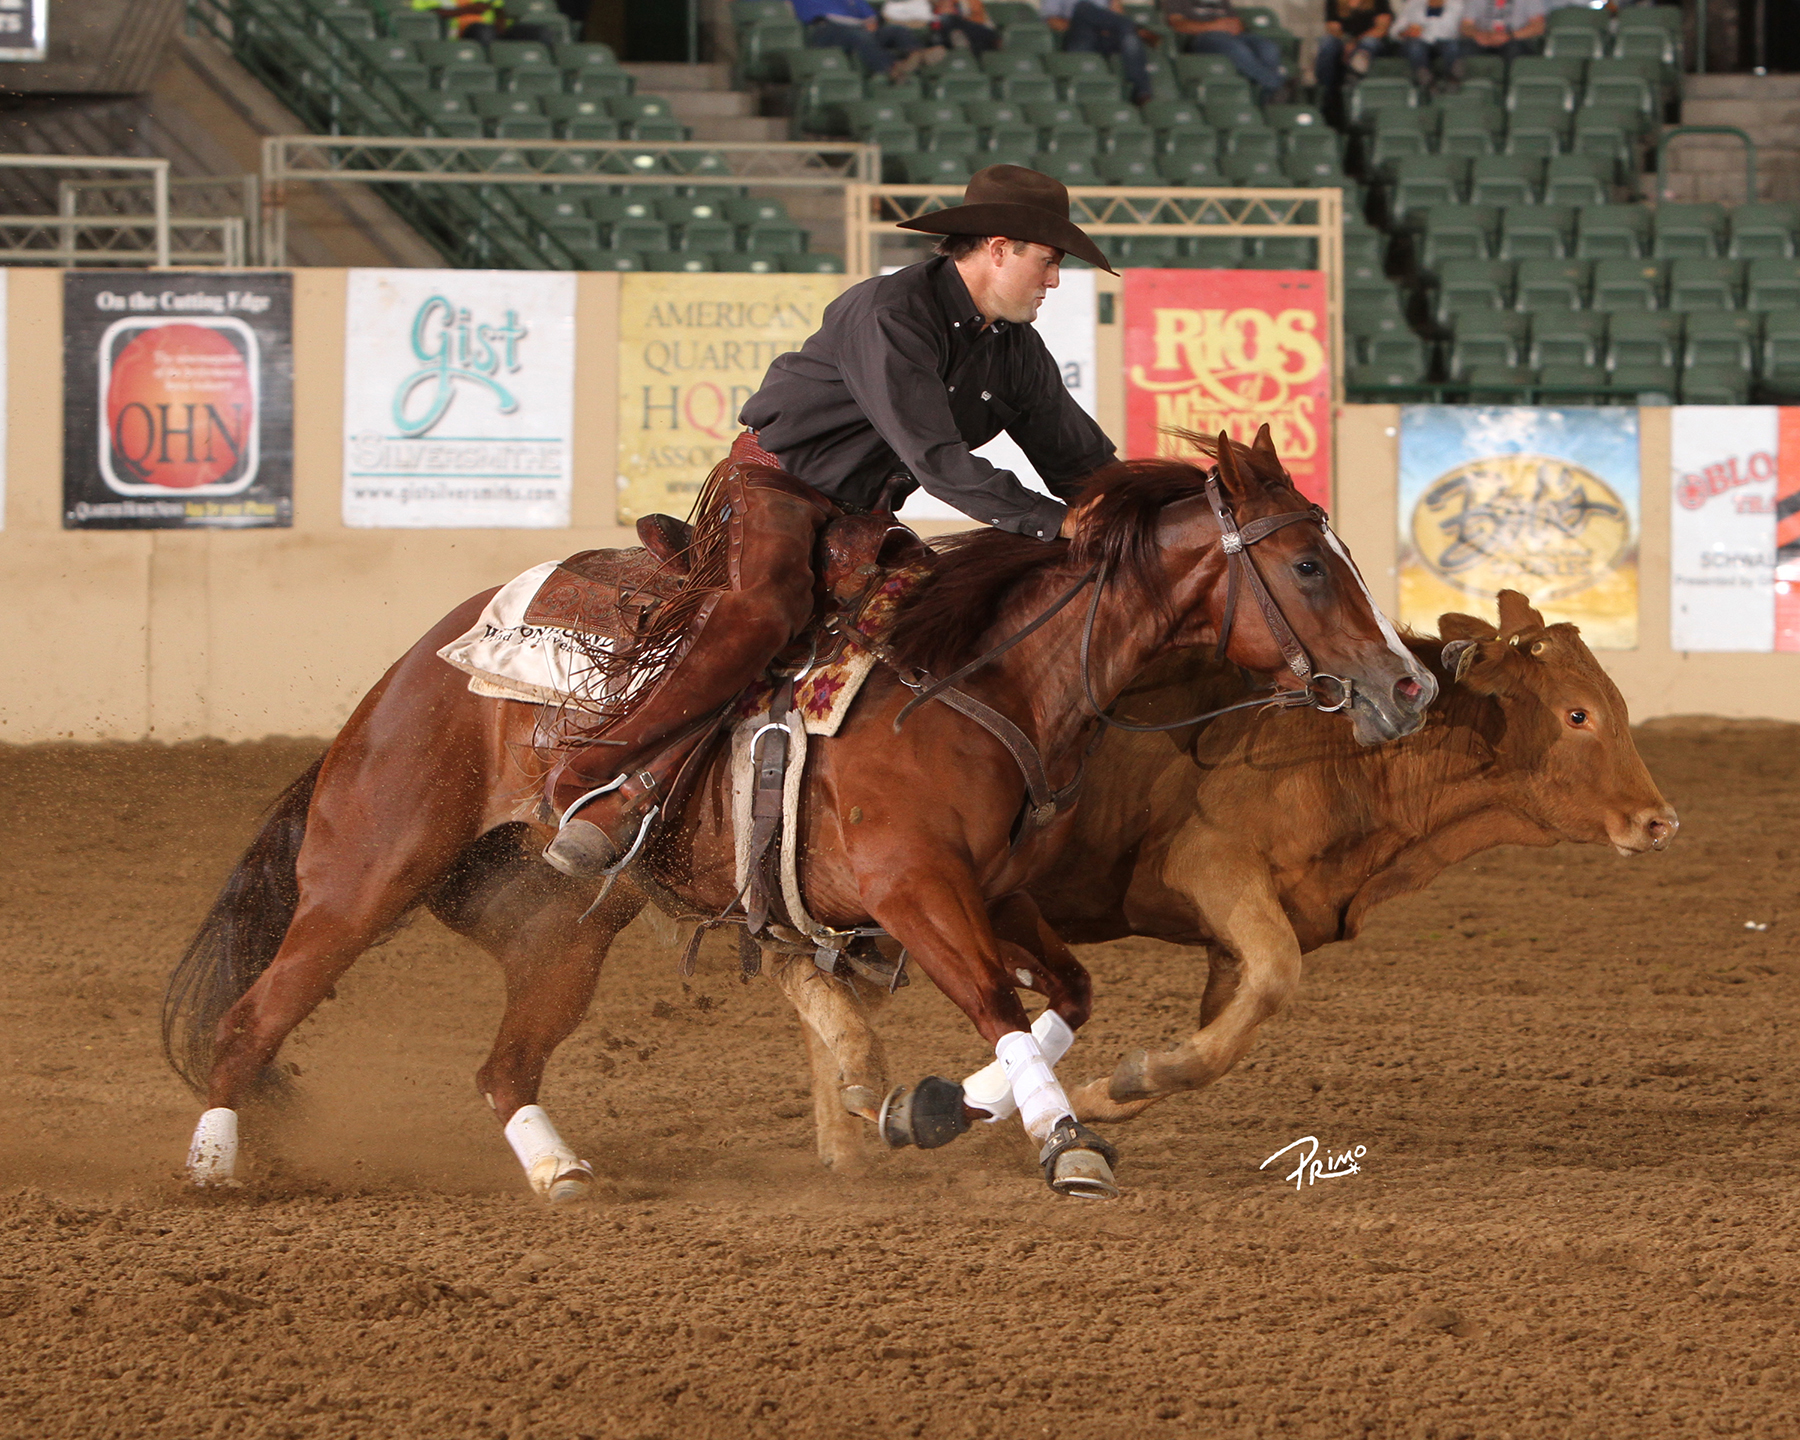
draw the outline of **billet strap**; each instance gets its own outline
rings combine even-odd
[[[933,698],[971,719],[999,740],[1015,761],[1025,781],[1030,803],[1029,817],[1033,826],[1046,826],[1074,802],[1084,777],[1079,769],[1070,783],[1059,789],[1052,788],[1038,749],[1024,732],[1004,715],[962,691],[940,682],[919,698]]]

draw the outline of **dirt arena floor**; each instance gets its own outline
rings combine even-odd
[[[485,957],[424,919],[366,958],[288,1048],[306,1103],[283,1119],[248,1117],[255,1179],[235,1194],[189,1194],[177,1174],[197,1106],[162,1065],[155,1031],[163,977],[269,799],[317,750],[312,744],[0,750],[0,1434],[9,1437],[421,1437],[1002,1437],[1026,1440],[1175,1436],[1620,1437],[1800,1434],[1800,896],[1800,727],[1677,723],[1648,729],[1642,749],[1685,824],[1671,853],[1627,860],[1597,849],[1491,852],[1378,913],[1364,938],[1310,957],[1304,994],[1234,1076],[1117,1129],[1125,1197],[1106,1205],[1052,1197],[1011,1124],[930,1153],[874,1154],[850,1176],[817,1168],[795,1019],[770,982],[740,983],[724,940],[688,985],[647,930],[627,933],[588,1024],[560,1052],[544,1101],[606,1178],[597,1203],[553,1213],[534,1201],[470,1082],[498,1017],[498,978]],[[1185,953],[1148,942],[1091,948],[1099,1005],[1064,1074],[1100,1074],[1125,1047],[1185,1034],[1203,978]],[[965,1073],[987,1057],[965,1022],[921,982],[884,1019],[899,1077]],[[1334,1153],[1364,1146],[1360,1172],[1299,1189],[1259,1162],[1306,1134]]]

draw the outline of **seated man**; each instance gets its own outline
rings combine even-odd
[[[467,3],[463,0],[411,0],[412,10],[437,13],[448,21],[448,28],[457,38],[485,44],[497,39],[550,44],[558,39],[547,27],[509,20],[503,0],[482,0],[478,3]]]
[[[901,79],[920,65],[942,57],[941,48],[926,47],[917,34],[904,25],[884,24],[865,0],[790,0],[796,15],[805,29],[807,46],[843,49],[857,58],[868,72]]]
[[[929,23],[934,43],[949,48],[960,34],[973,54],[980,54],[995,50],[999,43],[998,33],[989,22],[982,0],[931,0],[932,17]]]
[[[1220,54],[1229,58],[1238,71],[1260,89],[1260,98],[1267,104],[1283,90],[1288,79],[1279,46],[1273,40],[1248,33],[1231,0],[1160,0],[1169,27],[1182,37],[1182,47],[1190,52]]]
[[[1546,0],[1466,0],[1461,32],[1465,43],[1464,52],[1499,56],[1507,59],[1534,52],[1534,43],[1546,29]]]
[[[1090,0],[1039,0],[1040,14],[1050,28],[1063,36],[1063,49],[1073,53],[1119,54],[1121,67],[1132,90],[1132,103],[1142,105],[1152,98],[1145,46],[1134,22],[1123,13],[1123,0],[1111,0],[1110,8]]]
[[[1315,60],[1315,77],[1322,90],[1330,95],[1340,90],[1348,72],[1359,76],[1367,73],[1374,59],[1385,46],[1393,18],[1389,0],[1325,0],[1325,35],[1320,41]]]
[[[1395,27],[1417,86],[1452,94],[1459,87],[1462,73],[1460,32],[1465,0],[1404,0]]]

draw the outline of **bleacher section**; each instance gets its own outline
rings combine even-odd
[[[514,0],[512,15],[557,36],[551,43],[497,41],[486,46],[448,36],[438,16],[409,10],[393,0],[190,0],[190,13],[317,133],[374,137],[411,136],[529,142],[555,140],[670,142],[690,138],[666,98],[637,92],[635,80],[606,45],[575,43],[554,0]],[[790,221],[780,200],[750,197],[742,186],[720,182],[728,172],[720,156],[707,150],[665,154],[619,150],[604,155],[562,154],[563,169],[672,176],[667,187],[407,184],[382,187],[385,198],[422,234],[459,261],[508,268],[709,271],[842,271],[841,257],[811,252],[806,230]],[[481,160],[488,172],[525,169],[517,153],[496,147]]]
[[[1401,61],[1378,60],[1346,107],[1353,166],[1370,187],[1369,224],[1347,232],[1346,325],[1351,347],[1350,398],[1435,398],[1476,402],[1736,403],[1800,389],[1800,205],[1644,203],[1641,182],[1657,133],[1678,111],[1681,75],[1679,10],[1659,6],[1606,13],[1575,8],[1552,12],[1541,57],[1471,59],[1460,93],[1433,98],[1418,93]]]

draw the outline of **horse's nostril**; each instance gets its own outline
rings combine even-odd
[[[1407,676],[1396,683],[1395,692],[1404,700],[1409,702],[1418,700],[1422,694],[1422,687],[1417,680]]]

